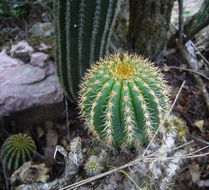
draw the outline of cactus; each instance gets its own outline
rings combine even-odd
[[[6,164],[8,169],[11,170],[17,169],[20,166],[25,162],[32,159],[33,153],[35,152],[36,148],[35,144],[32,138],[26,134],[18,133],[20,134],[13,135],[6,139],[6,140],[2,146],[1,149],[1,160],[2,160],[4,164]]]
[[[124,55],[115,54],[109,57],[106,57],[95,64],[92,67],[85,76],[80,86],[79,99],[79,106],[81,110],[81,115],[85,121],[89,129],[99,140],[104,142],[112,147],[117,147],[126,148],[139,145],[140,146],[149,142],[161,122],[169,104],[169,90],[163,76],[156,67],[152,63],[140,56],[125,53]]]
[[[78,85],[86,70],[86,69],[90,67],[90,64],[96,61],[101,57],[105,55],[107,50],[110,36],[110,33],[112,29],[113,23],[120,0],[54,0],[55,27],[56,45],[56,63],[57,73],[61,84],[70,100],[75,102],[77,99]]]
[[[90,176],[96,175],[101,173],[104,168],[103,167],[101,163],[100,162],[99,158],[97,156],[91,155],[93,156],[90,156],[85,165],[85,170],[87,175]]]

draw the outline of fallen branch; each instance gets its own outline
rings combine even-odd
[[[186,71],[199,75],[208,80],[209,80],[209,77],[205,76],[203,73],[193,70],[179,67],[173,66],[166,66],[163,68],[168,69],[166,68],[170,69],[174,69]]]

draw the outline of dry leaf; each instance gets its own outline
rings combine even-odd
[[[37,126],[36,129],[38,137],[39,140],[44,134],[44,130],[39,126]]]
[[[169,72],[170,70],[170,68],[166,66],[164,66],[163,69],[164,72]]]
[[[200,177],[199,165],[198,164],[194,164],[190,166],[189,167],[189,171],[192,178],[193,183],[195,184],[199,181]]]
[[[203,129],[204,121],[205,120],[199,120],[195,122],[194,125],[195,126],[202,132],[204,132],[204,127]]]

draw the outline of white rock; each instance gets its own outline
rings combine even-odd
[[[45,63],[49,56],[47,54],[40,52],[35,52],[37,53],[33,53],[31,56],[30,64],[34,66],[44,67],[45,65]]]

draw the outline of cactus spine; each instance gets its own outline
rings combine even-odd
[[[35,144],[32,138],[26,134],[18,133],[20,134],[13,135],[6,139],[6,140],[2,146],[1,149],[1,160],[2,160],[4,164],[6,164],[9,170],[13,170],[18,168],[20,166],[25,162],[32,159],[33,153],[35,152],[36,148]]]
[[[56,61],[57,73],[63,88],[64,88],[65,92],[72,101],[76,101],[77,97],[78,85],[86,69],[90,67],[90,64],[96,62],[99,58],[104,56],[108,47],[108,44],[111,30],[116,13],[117,8],[119,4],[120,0],[54,0],[55,25],[56,33]]]
[[[142,145],[148,142],[158,127],[167,109],[168,103],[168,88],[162,75],[156,67],[145,58],[135,55],[124,54],[121,57],[118,53],[109,57],[107,57],[93,65],[92,67],[85,76],[81,85],[79,103],[81,111],[81,114],[90,130],[95,135],[102,141],[111,146],[126,148],[127,146],[138,145]]]

